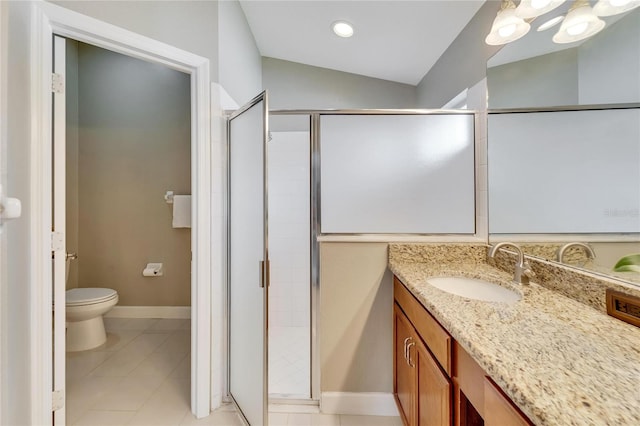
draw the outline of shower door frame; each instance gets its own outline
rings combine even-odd
[[[191,300],[192,323],[191,342],[191,411],[198,417],[208,416],[211,408],[211,266],[212,250],[211,221],[211,146],[210,83],[209,60],[183,50],[47,2],[36,2],[31,7],[31,77],[30,86],[31,90],[30,191],[30,213],[26,219],[30,221],[31,239],[30,256],[29,307],[33,321],[31,326],[29,364],[30,380],[27,385],[32,396],[30,417],[33,424],[52,424],[52,393],[53,387],[51,302],[53,294],[51,287],[52,277],[51,255],[52,241],[51,223],[52,201],[51,193],[52,173],[52,99],[51,80],[53,34],[66,37],[129,56],[165,66],[189,74],[191,82],[191,151],[193,200],[192,261]]]
[[[377,234],[373,233],[361,234],[354,233],[348,234],[338,234],[338,238],[334,239],[334,234],[323,234],[321,230],[321,158],[320,151],[321,139],[320,124],[322,116],[345,115],[474,115],[474,142],[479,138],[478,112],[473,110],[437,109],[280,109],[269,111],[270,115],[301,115],[310,117],[310,221],[311,267],[310,282],[311,290],[310,294],[311,354],[310,360],[311,364],[310,373],[311,385],[310,400],[294,399],[276,399],[275,402],[307,404],[319,402],[322,396],[321,387],[320,343],[319,341],[321,324],[318,319],[320,310],[320,241],[361,241],[376,242],[411,241],[440,242],[444,241],[442,236],[438,234]],[[476,210],[475,221],[475,231],[471,234],[447,235],[447,241],[476,242],[486,243],[487,239],[486,226],[479,227],[480,222]],[[474,174],[477,161],[474,156]],[[477,198],[477,189],[473,193]]]
[[[269,115],[291,115],[308,116],[310,121],[309,127],[310,203],[310,308],[310,399],[278,398],[269,398],[270,402],[290,404],[306,404],[319,402],[321,397],[320,378],[320,354],[318,341],[319,337],[319,325],[317,319],[319,308],[320,295],[319,290],[320,277],[319,244],[318,238],[320,230],[320,220],[319,216],[320,208],[320,190],[319,125],[320,111],[294,110],[270,110]]]

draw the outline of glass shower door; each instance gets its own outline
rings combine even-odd
[[[268,424],[267,403],[267,309],[269,275],[266,210],[267,202],[266,177],[266,146],[268,134],[268,116],[267,93],[263,92],[231,116],[228,123],[229,207],[229,278],[228,289],[229,347],[229,394],[249,425],[260,426]]]

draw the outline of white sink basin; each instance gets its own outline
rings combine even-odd
[[[499,302],[512,303],[520,300],[521,296],[516,292],[503,287],[497,284],[478,279],[462,277],[437,277],[435,278],[430,278],[426,281],[431,285],[441,290],[455,295],[477,300],[493,302]]]

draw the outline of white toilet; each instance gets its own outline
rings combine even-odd
[[[66,345],[66,350],[70,352],[88,350],[104,344],[106,340],[106,334],[102,317],[118,303],[118,295],[115,290],[106,288],[74,288],[66,291],[66,320],[67,324]],[[69,261],[67,261],[67,269],[69,266]]]

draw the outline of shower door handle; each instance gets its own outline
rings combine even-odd
[[[269,287],[270,285],[270,262],[271,261],[268,260],[264,261],[260,261],[260,277],[261,275],[260,283],[260,287],[262,288]]]

